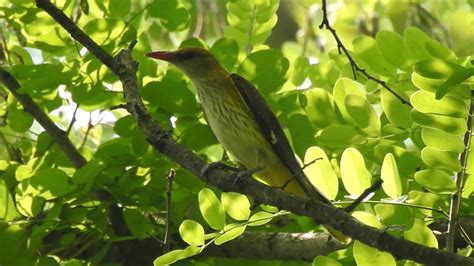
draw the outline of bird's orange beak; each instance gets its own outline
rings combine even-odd
[[[146,54],[146,56],[152,58],[156,59],[170,62],[174,58],[174,54],[173,52],[163,51],[154,51],[156,52],[151,52]]]

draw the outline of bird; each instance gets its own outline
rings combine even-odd
[[[331,201],[327,198],[313,185],[305,174],[297,160],[277,118],[253,84],[240,75],[227,71],[210,52],[205,49],[197,47],[187,47],[172,51],[156,51],[145,54],[148,57],[164,61],[172,64],[189,77],[195,89],[202,106],[205,119],[212,131],[231,159],[243,169],[250,170],[255,169],[254,177],[261,182],[269,186],[282,188],[283,190],[299,196],[318,200],[326,204],[332,205]],[[351,239],[326,224],[328,231],[339,240],[344,243],[348,243]]]

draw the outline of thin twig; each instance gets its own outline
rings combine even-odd
[[[471,130],[472,122],[472,118],[474,111],[474,91],[471,91],[471,100],[469,110],[466,121],[466,125],[467,129],[464,135],[464,151],[460,154],[459,159],[461,166],[461,171],[458,172],[455,177],[455,181],[457,189],[452,195],[451,199],[449,216],[448,231],[446,239],[446,246],[448,252],[454,252],[454,242],[456,229],[458,226],[458,216],[461,200],[461,195],[463,190],[464,180],[466,175],[466,171],[468,166],[468,154],[470,149],[472,132]]]
[[[164,253],[167,253],[170,249],[171,227],[172,222],[171,211],[171,204],[172,188],[173,180],[176,175],[176,173],[175,169],[171,169],[168,175],[167,176],[167,181],[166,202],[166,223],[165,234],[163,243],[164,247]]]
[[[434,16],[429,12],[422,6],[419,4],[415,4],[415,6],[420,16],[423,15],[430,19],[438,28],[440,28],[443,33],[444,37],[445,42],[446,40],[446,45],[449,47],[451,47],[451,41],[448,30],[447,29],[440,21],[439,19]]]
[[[415,208],[420,209],[434,211],[439,213],[445,216],[445,217],[449,217],[449,216],[443,209],[439,208],[435,208],[419,205],[412,204],[400,202],[388,201],[383,201],[367,200],[362,203],[379,204],[390,205],[403,206],[411,208]],[[351,205],[354,201],[340,201],[335,204],[347,204]]]
[[[381,179],[379,179],[371,186],[365,190],[364,190],[362,194],[353,201],[350,205],[343,209],[348,213],[352,212],[357,206],[359,206],[362,201],[372,193],[379,189],[381,186],[383,182],[383,180]]]
[[[92,113],[89,113],[89,119],[86,131],[83,138],[82,143],[81,141],[80,149],[82,149],[85,145],[87,141],[88,137],[90,133],[90,132],[94,126],[92,123]]]
[[[330,25],[327,14],[327,9],[326,0],[322,0],[322,6],[323,16],[321,24],[319,26],[320,29],[325,28],[330,31],[334,38],[337,44],[340,55],[342,51],[346,57],[349,61],[351,65],[353,73],[354,79],[357,79],[356,71],[360,73],[368,79],[373,81],[379,84],[397,98],[404,104],[408,106],[412,107],[411,103],[398,94],[383,81],[367,73],[365,69],[361,68],[357,63],[352,57],[346,48],[337,34],[334,28]]]
[[[76,121],[76,115],[79,108],[79,104],[77,104],[73,113],[72,118],[66,131],[66,135],[68,136],[73,126]]]

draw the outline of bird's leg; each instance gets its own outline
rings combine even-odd
[[[234,177],[234,181],[233,183],[235,184],[247,177],[251,177],[254,174],[262,170],[264,168],[260,167],[256,167],[254,168],[245,170],[241,170],[237,172],[232,174],[233,179]]]
[[[286,180],[283,185],[279,186],[278,188],[282,190],[285,190],[288,185],[291,181],[295,179],[295,178],[293,175],[292,177]]]

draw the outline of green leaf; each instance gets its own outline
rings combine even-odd
[[[459,135],[463,134],[466,130],[465,120],[461,118],[456,118],[439,115],[433,114],[426,114],[415,110],[411,110],[410,114],[413,121],[425,127],[441,130],[452,134]]]
[[[424,143],[429,147],[436,150],[445,151],[450,151],[459,153],[464,150],[464,145],[462,135],[456,135],[452,134],[439,130],[431,128],[422,128],[422,138]]]
[[[4,180],[0,178],[0,219],[6,221],[11,221],[15,218],[19,216],[19,214],[16,210],[16,208],[10,193],[6,184]]]
[[[455,72],[463,69],[463,67],[457,64],[452,63],[441,59],[433,58],[417,62],[414,66],[414,71],[424,77],[434,79],[446,79],[452,76]]]
[[[334,87],[333,94],[333,99],[341,113],[343,117],[347,122],[352,123],[352,118],[346,108],[345,101],[347,96],[352,94],[364,97],[363,92],[364,91],[362,85],[350,79],[346,78],[340,78],[336,83]]]
[[[188,87],[181,73],[179,73],[176,69],[172,70],[170,69],[161,81],[148,83],[140,90],[143,99],[150,103],[150,107],[162,109],[171,114],[180,114],[193,115],[200,109],[198,108],[195,96]]]
[[[474,175],[470,174],[468,174],[466,179],[465,180],[463,189],[462,193],[462,197],[466,199],[467,199],[471,196],[474,191]]]
[[[271,213],[266,211],[261,211],[252,215],[248,221],[249,221],[248,226],[260,226],[265,224],[271,221],[274,216],[275,215]]]
[[[376,41],[372,38],[367,36],[357,37],[353,40],[353,45],[355,54],[373,71],[380,75],[387,77],[391,77],[395,74],[396,70],[394,66],[390,64],[385,60],[377,47]]]
[[[121,19],[122,19],[127,15],[129,14],[131,5],[131,0],[110,0],[108,3],[108,9],[112,18]]]
[[[442,86],[445,82],[445,79],[434,79],[425,77],[413,71],[412,76],[412,82],[415,86],[421,90],[429,92],[436,93]],[[470,88],[468,84],[461,84],[455,87],[446,93],[455,97],[468,100],[470,97]]]
[[[342,148],[347,146],[360,144],[363,140],[362,136],[361,136],[357,130],[350,126],[342,125],[333,125],[335,126],[330,126],[318,132],[316,138],[318,142],[322,145],[335,148]]]
[[[370,247],[356,240],[353,245],[353,253],[356,261],[358,265],[369,265],[373,264],[378,265],[396,265],[395,259],[393,257],[390,253],[380,251],[376,248]],[[382,228],[382,224],[380,222],[377,217],[370,213],[361,211],[355,211],[352,215],[358,220],[367,225],[377,228]]]
[[[446,96],[439,100],[434,99],[436,94],[420,90],[411,95],[410,101],[415,109],[423,113],[444,115],[452,117],[463,118],[467,115],[467,106],[465,102],[461,99],[450,96]]]
[[[121,94],[106,89],[100,84],[91,86],[84,84],[75,87],[72,91],[72,99],[79,105],[82,110],[89,111],[105,108],[117,105],[123,101]]]
[[[394,257],[390,253],[386,252],[379,251],[378,249],[368,246],[356,240],[353,245],[353,252],[355,260],[357,263],[357,265],[393,265],[393,266],[397,265]]]
[[[185,132],[181,136],[181,142],[187,147],[196,151],[200,151],[205,148],[217,143],[218,143],[215,136],[212,132],[208,125],[204,124],[197,122],[187,127]]]
[[[41,196],[48,200],[50,200],[68,194],[75,188],[69,184],[69,178],[67,174],[63,171],[54,167],[49,169],[43,169],[36,172],[30,179],[30,185],[35,189],[41,193],[37,194]]]
[[[15,196],[15,200],[17,207],[18,212],[24,216],[29,217],[35,217],[39,214],[43,207],[45,203],[45,199],[41,197],[37,196],[33,196],[27,195],[21,196],[17,194]]]
[[[204,245],[205,241],[205,234],[204,229],[201,224],[191,220],[184,220],[179,227],[179,232],[182,239],[191,246],[199,246]]]
[[[351,94],[346,97],[345,101],[345,105],[346,109],[353,120],[361,129],[364,132],[370,135],[379,135],[380,131],[380,121],[373,107],[365,98],[358,95]]]
[[[410,50],[413,55],[419,60],[423,60],[426,59],[431,58],[431,54],[427,51],[426,47],[426,43],[427,43],[432,40],[431,39],[428,35],[419,29],[415,27],[408,27],[405,32],[404,34],[404,38],[406,45]]]
[[[370,213],[363,211],[356,211],[352,213],[353,218],[354,217],[361,222],[372,227],[378,228],[382,228],[382,224],[380,222],[377,218],[377,217]]]
[[[404,233],[404,238],[407,240],[426,246],[438,249],[438,243],[436,238],[431,230],[424,224],[423,220],[415,218],[413,222],[413,224],[410,229],[406,230]]]
[[[157,258],[153,261],[154,266],[160,266],[169,265],[183,259],[199,254],[202,250],[198,247],[194,246],[189,246],[185,249],[180,249],[171,251]]]
[[[228,215],[234,219],[239,221],[246,220],[250,217],[250,209],[251,205],[247,197],[247,196],[238,193],[232,192],[223,192],[221,195],[222,204],[224,208]]]
[[[442,99],[446,94],[452,90],[458,85],[463,82],[467,79],[474,75],[474,68],[463,68],[463,69],[455,71],[442,85],[436,92],[436,99]]]
[[[385,224],[406,224],[411,222],[413,214],[409,207],[400,206],[396,205],[381,204],[377,204],[374,206],[374,210],[377,215],[378,219]]]
[[[28,130],[33,124],[34,119],[33,118],[30,114],[25,112],[25,111],[16,108],[16,103],[14,102],[9,106],[8,111],[8,115],[6,116],[8,125],[10,126],[10,128],[17,132],[24,132]]]
[[[199,208],[201,213],[203,217],[210,227],[216,230],[220,230],[224,228],[225,222],[225,212],[224,208],[219,200],[216,196],[213,191],[207,188],[203,188],[198,194]]]
[[[153,232],[153,228],[151,223],[149,219],[144,216],[144,214],[137,209],[125,208],[124,210],[123,208],[123,213],[124,219],[133,236],[140,238],[145,238],[149,236]]]
[[[117,120],[114,125],[114,132],[118,134],[119,136],[124,137],[129,137],[133,135],[133,131],[136,127],[136,123],[134,118],[130,115],[129,115],[122,117]]]
[[[246,226],[245,224],[238,224],[232,223],[227,225],[223,228],[224,233],[216,238],[214,242],[216,245],[220,245],[236,238],[245,232]]]
[[[473,54],[474,50],[471,44],[473,43],[474,39],[474,34],[470,31],[466,31],[466,25],[472,25],[474,22],[474,15],[470,11],[466,10],[459,9],[455,9],[456,11],[452,12],[449,17],[448,24],[449,31],[452,42],[452,48],[456,53],[457,55],[462,57],[466,56],[470,56]]]
[[[456,185],[451,176],[450,176],[444,171],[432,169],[423,170],[419,171],[415,174],[415,181],[424,187],[429,190],[436,193],[443,193],[450,194],[457,190]]]
[[[181,31],[189,27],[190,20],[190,15],[187,9],[177,0],[154,0],[152,4],[146,9],[148,13],[151,17],[155,17],[160,19],[161,24],[169,31]]]
[[[302,84],[305,80],[307,76],[310,63],[308,58],[303,56],[298,56],[295,60],[292,65],[291,77],[291,81],[293,85],[298,86]]]
[[[395,33],[390,31],[383,30],[378,32],[376,36],[376,40],[377,46],[383,56],[387,61],[389,63],[400,69],[408,69],[408,67],[412,65],[413,60],[413,56],[406,46],[403,40],[399,35]]]
[[[341,266],[343,265],[336,260],[332,258],[324,256],[318,256],[313,259],[312,266]]]
[[[391,93],[388,90],[382,89],[380,93],[380,100],[382,108],[387,117],[388,120],[392,123],[403,128],[410,128],[413,122],[410,116],[410,111],[412,108],[404,104],[397,98]],[[405,93],[402,93],[401,96],[405,96]]]
[[[272,50],[261,50],[251,54],[243,61],[238,70],[238,73],[245,77],[253,84],[264,94],[276,91],[286,82],[286,74],[289,67],[289,62],[280,51],[271,49]]]
[[[393,199],[399,199],[402,194],[402,187],[400,177],[398,170],[396,160],[392,153],[388,153],[385,157],[382,165],[381,174],[381,178],[383,181],[382,187],[384,191],[387,195]]]
[[[367,169],[365,165],[364,159],[361,153],[357,149],[353,148],[348,148],[344,150],[341,158],[340,167],[340,171],[343,183],[345,188],[351,195],[358,196],[366,189],[371,186],[371,179],[372,177],[370,173]]]
[[[111,42],[115,42],[121,39],[123,35],[122,35],[127,26],[123,20],[108,19],[102,18],[94,19],[90,20],[83,28],[84,32],[90,36],[96,43],[101,44]]]
[[[302,104],[305,111],[308,117],[312,124],[319,128],[325,128],[331,125],[335,124],[339,122],[339,118],[337,116],[334,102],[332,96],[326,91],[322,89],[318,88],[313,88],[315,89],[306,90],[302,97],[306,97],[306,101],[302,100],[304,104]]]
[[[449,171],[457,172],[461,170],[461,165],[458,158],[459,154],[454,152],[442,151],[432,149],[426,146],[421,152],[421,157],[424,162],[429,166],[434,168],[438,168],[445,169]]]
[[[317,188],[321,193],[329,199],[333,201],[336,197],[338,192],[338,178],[335,172],[332,168],[328,158],[324,151],[320,147],[313,146],[306,151],[304,159],[304,164],[308,166],[304,168],[304,172],[307,176],[311,182],[313,186]]]
[[[215,41],[210,50],[214,56],[215,55],[219,62],[221,64],[229,71],[233,71],[237,62],[238,57],[239,49],[238,45],[236,41],[231,39],[222,38]]]
[[[277,19],[276,11],[277,11],[280,2],[276,0],[254,1],[250,2],[245,0],[236,0],[226,3],[228,26],[224,30],[224,36],[227,38],[236,40],[239,44],[239,48],[249,50],[252,46],[256,46],[264,43],[271,33],[271,29],[275,26]]]
[[[415,205],[419,205],[427,207],[432,208],[441,204],[441,197],[439,194],[435,194],[430,192],[424,192],[414,190],[410,191],[409,191],[408,195],[409,197],[408,202]],[[428,216],[432,217],[434,215],[434,211],[429,209],[417,209],[416,211]]]

